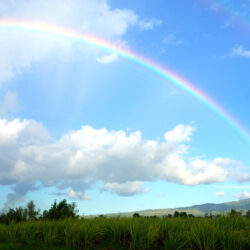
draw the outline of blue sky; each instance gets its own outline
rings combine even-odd
[[[138,65],[120,58],[116,55],[66,39],[33,33],[23,30],[8,30],[0,28],[0,184],[1,192],[0,203],[2,208],[26,204],[31,198],[44,210],[55,200],[66,199],[77,202],[80,213],[89,214],[184,206],[208,202],[222,202],[250,198],[249,144],[217,115],[203,104],[171,83]],[[250,1],[230,1],[171,1],[146,1],[66,0],[24,0],[11,2],[0,0],[0,18],[44,22],[72,29],[81,34],[91,34],[134,51],[171,69],[200,89],[218,103],[249,131],[250,127],[250,83],[249,77],[250,49],[250,23],[245,14],[250,10]]]

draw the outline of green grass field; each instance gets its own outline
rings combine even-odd
[[[250,219],[242,216],[229,217],[228,215],[215,218],[147,218],[143,217],[135,218],[110,218],[74,219],[68,219],[60,221],[33,221],[18,223],[12,223],[8,225],[0,224],[0,249],[101,249],[172,249],[176,250],[181,249],[214,249],[245,250],[250,249]]]

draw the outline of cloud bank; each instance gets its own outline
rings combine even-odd
[[[140,131],[136,131],[128,134],[124,131],[110,131],[105,128],[101,129],[96,129],[89,126],[82,126],[79,130],[71,131],[65,134],[58,140],[53,140],[47,130],[42,124],[32,120],[21,120],[17,119],[10,121],[3,118],[0,122],[0,160],[1,164],[0,171],[0,185],[32,185],[39,182],[41,186],[55,186],[60,190],[70,189],[69,197],[76,199],[86,199],[85,191],[91,188],[97,182],[103,183],[104,189],[125,196],[148,192],[143,184],[147,181],[162,180],[187,185],[194,185],[224,182],[229,179],[235,179],[239,181],[246,181],[250,179],[249,174],[245,173],[241,163],[229,159],[217,158],[210,160],[188,157],[189,148],[188,143],[194,130],[191,125],[178,125],[172,130],[165,133],[163,141],[155,140],[144,140]]]

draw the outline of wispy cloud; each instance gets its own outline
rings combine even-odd
[[[183,43],[182,40],[176,38],[174,34],[172,33],[168,34],[166,37],[165,35],[164,42],[165,44],[176,45],[181,45]]]
[[[145,19],[140,21],[139,22],[139,27],[142,31],[147,30],[152,30],[156,27],[161,25],[162,23],[162,21],[158,19]]]
[[[221,8],[220,4],[216,3],[214,3],[210,5],[210,9],[215,12],[218,12]]]
[[[71,199],[82,200],[90,200],[90,197],[85,193],[87,192],[81,191],[76,191],[72,189],[71,188],[69,192],[59,192],[51,193],[51,195],[56,196],[63,196],[67,197]]]
[[[21,107],[17,93],[9,92],[7,92],[0,100],[0,117],[7,117],[11,114],[18,111],[20,108]]]
[[[106,55],[102,57],[100,57],[96,59],[97,61],[98,62],[102,64],[108,64],[112,63],[118,59],[118,55],[115,53],[111,53],[113,54]]]
[[[241,45],[236,45],[233,49],[231,53],[229,54],[232,56],[238,56],[250,58],[250,50],[244,49],[245,48]]]
[[[230,185],[228,186],[224,185],[226,186],[222,185],[212,185],[216,188],[229,189],[250,189],[250,186],[242,185]]]
[[[149,192],[149,189],[143,187],[143,182],[135,181],[134,182],[128,181],[130,182],[120,183],[115,182],[111,183],[107,183],[103,186],[106,190],[110,190],[115,193],[121,196],[130,196]]]
[[[246,191],[244,192],[242,192],[234,194],[233,197],[240,199],[246,199],[250,198],[250,192]]]
[[[221,192],[216,192],[215,195],[218,196],[225,196],[225,195],[224,191],[219,191]]]

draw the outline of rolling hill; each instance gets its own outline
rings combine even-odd
[[[132,216],[135,212],[138,213],[143,216],[163,216],[169,214],[174,214],[175,211],[184,212],[198,216],[203,216],[207,213],[219,214],[220,213],[226,213],[230,211],[232,209],[234,209],[238,211],[242,211],[244,213],[248,210],[250,210],[250,198],[248,199],[241,200],[239,201],[235,201],[217,204],[213,203],[208,203],[199,205],[195,205],[188,207],[171,208],[161,209],[151,209],[139,211],[115,213],[111,214],[106,214],[106,216],[122,216],[128,217]]]

